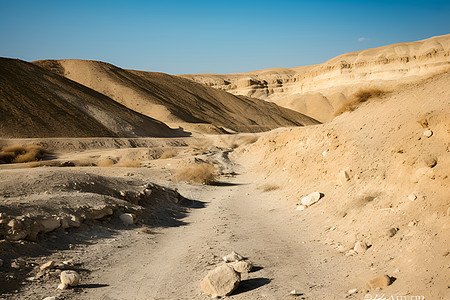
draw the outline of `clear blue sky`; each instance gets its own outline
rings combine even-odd
[[[14,0],[8,1],[0,0],[0,56],[18,58],[28,61],[51,58],[74,58],[106,61],[124,68],[166,72],[171,74],[208,72],[221,73],[240,72],[279,66],[290,67],[320,63],[343,53],[400,42],[420,40],[428,37],[450,33],[450,1],[417,1],[413,0],[357,1],[213,1],[132,1],[88,1],[40,0],[28,1]]]

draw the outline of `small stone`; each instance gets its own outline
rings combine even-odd
[[[296,296],[300,296],[304,294],[303,293],[299,291],[295,290],[291,290],[293,291],[290,291],[290,295]]]
[[[47,297],[42,300],[56,300],[60,299],[54,296],[50,297]]]
[[[20,265],[16,262],[12,262],[11,265],[11,267],[15,269],[19,269],[20,267]]]
[[[307,207],[312,205],[321,199],[323,195],[319,192],[314,192],[302,198],[301,203],[303,205]]]
[[[243,260],[243,257],[234,251],[233,252],[223,257],[223,260],[226,262],[232,262],[239,261]]]
[[[298,205],[296,209],[296,210],[301,211],[305,210],[306,207],[303,205]]]
[[[372,289],[378,289],[376,288],[382,289],[390,285],[391,281],[391,278],[387,275],[383,275],[369,280],[366,282],[369,288]]]
[[[57,286],[58,289],[63,289],[61,290],[67,289],[68,285],[63,283],[58,284],[58,288]]]
[[[367,244],[365,242],[357,241],[355,244],[353,249],[356,253],[361,254],[365,252],[368,248]]]
[[[76,271],[70,270],[65,271],[61,272],[60,277],[61,283],[67,287],[68,286],[76,286],[80,283],[81,279],[81,277]]]
[[[423,160],[427,167],[432,168],[436,166],[438,162],[436,157],[432,156],[426,156]]]
[[[358,289],[350,289],[352,290],[348,290],[348,294],[351,295],[357,293]]]
[[[350,180],[350,177],[347,171],[346,170],[342,170],[344,171],[339,172],[337,176],[337,184],[340,185],[344,185],[345,183],[346,182]]]
[[[201,282],[201,288],[204,293],[210,296],[215,297],[221,297],[230,295],[238,286],[240,282],[240,275],[231,267],[226,264],[224,264],[212,270],[205,276]]]
[[[247,273],[251,271],[253,267],[253,264],[249,261],[237,261],[230,264],[230,265],[236,272],[241,273]]]
[[[43,277],[46,273],[45,270],[40,270],[34,277],[37,279],[39,279]]]
[[[4,266],[3,265],[3,261],[4,260],[0,259],[0,267]]]
[[[132,225],[136,222],[136,216],[133,214],[129,213],[125,213],[119,216],[119,217],[123,224],[127,226]]]
[[[409,200],[411,201],[415,201],[417,199],[417,195],[415,193],[411,193],[408,197]]]
[[[353,249],[349,250],[348,252],[346,252],[345,256],[349,257],[347,256],[353,256],[357,254],[358,253],[354,250]]]
[[[433,132],[429,129],[428,129],[422,134],[428,138],[430,138],[433,134]]]
[[[49,261],[40,266],[40,270],[50,269],[54,267],[55,265],[54,261]]]
[[[408,227],[412,227],[417,225],[417,221],[413,220],[414,221],[410,221],[408,224]]]
[[[390,228],[389,230],[388,228],[387,235],[388,237],[392,237],[397,233],[398,229],[396,228]]]

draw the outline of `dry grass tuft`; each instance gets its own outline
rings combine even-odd
[[[0,163],[18,163],[33,162],[43,159],[46,153],[45,150],[42,146],[34,145],[20,146],[22,145],[14,145],[10,146],[4,146],[0,152]]]
[[[280,186],[272,184],[266,184],[262,186],[263,193],[264,192],[268,192],[276,190],[280,188]]]
[[[363,103],[367,101],[372,98],[378,98],[384,95],[389,92],[376,88],[367,88],[369,89],[364,89],[359,91],[355,93],[351,100],[343,104],[340,108],[335,111],[334,116],[338,116],[345,112],[350,111],[350,112],[355,110]]]
[[[214,182],[217,177],[217,173],[214,166],[210,164],[206,163],[203,163],[183,168],[179,169],[175,175],[175,182],[184,181],[194,183],[206,184],[210,184]]]
[[[97,162],[97,166],[102,167],[112,167],[114,165],[114,161],[112,159],[108,158],[104,159],[102,159]]]
[[[160,157],[160,159],[165,159],[172,158],[176,156],[177,156],[178,153],[174,150],[166,150],[165,153],[164,151]]]

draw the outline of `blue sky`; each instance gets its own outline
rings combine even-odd
[[[174,74],[208,72],[219,73],[242,72],[273,67],[292,67],[320,63],[344,53],[400,42],[420,40],[433,36],[450,33],[450,1],[387,1],[216,1],[113,1],[61,1],[41,1],[0,0],[0,56],[18,58],[28,61],[51,58],[74,58],[106,61],[124,68],[157,71]]]

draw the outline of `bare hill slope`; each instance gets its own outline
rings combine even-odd
[[[321,121],[330,121],[333,117],[333,113],[344,103],[349,100],[358,90],[370,88],[378,88],[386,90],[393,90],[398,86],[440,73],[448,71],[450,67],[450,34],[413,42],[401,43],[370,49],[343,54],[321,64],[294,68],[276,68],[243,73],[227,74],[188,74],[180,76],[235,94],[249,96],[271,101],[283,106],[311,116]]]
[[[311,127],[274,130],[243,150],[243,162],[253,166],[251,171],[260,176],[260,184],[277,184],[294,211],[304,196],[316,191],[324,195],[317,203],[298,212],[301,217],[313,222],[322,232],[321,241],[348,257],[348,266],[343,269],[344,274],[351,274],[347,280],[353,284],[352,275],[357,280],[365,280],[385,274],[398,279],[383,293],[401,295],[405,294],[422,295],[431,299],[447,299],[449,276],[447,266],[449,257],[450,200],[450,156],[449,152],[450,130],[450,91],[448,87],[450,77],[449,73],[435,76],[422,82],[409,84],[405,89],[393,92],[383,99],[369,101],[353,112],[347,112],[328,123]],[[358,241],[368,245],[369,249],[353,248]],[[359,272],[355,266],[363,266]]]
[[[56,75],[30,63],[14,59],[0,58],[0,136],[5,137],[21,138],[28,137],[146,137],[152,136],[169,137],[183,135],[180,131],[171,129],[161,122],[135,112],[114,101],[108,97],[58,75]]]
[[[295,112],[261,100],[241,96],[237,96],[196,83],[190,80],[175,76],[159,73],[128,70],[122,69],[107,63],[95,61],[73,60],[49,60],[34,62],[35,64],[57,73],[106,95],[120,103],[136,111],[171,125],[181,126],[191,128],[193,124],[202,124],[206,127],[210,124],[240,132],[253,132],[264,131],[280,127],[318,124],[316,120]]]

